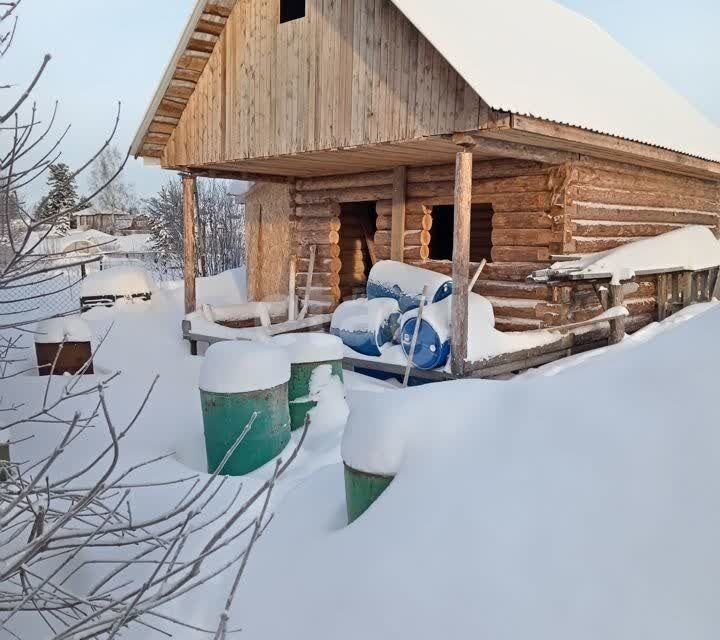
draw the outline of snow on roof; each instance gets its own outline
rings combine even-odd
[[[493,109],[538,118],[644,143],[720,163],[720,129],[605,31],[589,19],[551,0],[411,0],[391,0],[400,10]],[[131,153],[136,156],[143,154],[143,140],[193,30],[208,0],[197,0],[197,4],[132,144]]]
[[[495,109],[535,117],[649,144],[710,160],[720,162],[720,129],[594,22],[550,0],[443,0],[392,0],[395,4],[488,104]]]
[[[106,215],[110,216],[113,215],[117,217],[130,218],[134,218],[140,214],[116,208],[104,208],[100,209],[94,205],[90,207],[73,213],[72,216],[87,216]]]
[[[39,254],[53,254],[62,253],[69,250],[78,250],[84,248],[96,248],[98,253],[106,251],[116,239],[114,236],[105,233],[94,229],[90,229],[83,231],[77,231],[71,232],[65,235],[49,235],[40,242],[34,253]]]

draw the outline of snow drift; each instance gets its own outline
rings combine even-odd
[[[720,623],[716,589],[720,576],[720,472],[720,410],[715,402],[720,311],[716,308],[647,342],[614,349],[558,375],[503,382],[461,381],[355,399],[352,420],[369,435],[346,445],[344,454],[376,471],[397,471],[397,478],[371,509],[351,527],[345,526],[342,470],[338,464],[315,475],[285,502],[250,563],[237,608],[246,636],[254,640],[285,637],[327,639],[475,637],[499,639],[667,640],[716,638]]]

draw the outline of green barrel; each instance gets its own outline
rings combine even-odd
[[[304,426],[307,415],[318,403],[310,398],[311,392],[310,385],[312,376],[316,369],[322,366],[330,366],[332,375],[343,381],[343,374],[342,361],[333,360],[319,362],[299,363],[291,364],[291,376],[289,384],[289,407],[292,430],[298,429]]]
[[[308,413],[318,404],[311,397],[311,382],[313,375],[320,367],[329,366],[331,376],[337,376],[343,383],[343,342],[335,336],[322,333],[296,333],[281,335],[274,337],[272,342],[273,346],[283,349],[288,356],[291,363],[291,373],[289,385],[289,396],[291,424],[293,430],[303,427]]]
[[[346,500],[348,520],[349,525],[362,515],[390,485],[394,477],[367,473],[354,469],[345,464],[344,469]]]
[[[209,472],[214,473],[255,412],[257,415],[251,429],[229,459],[221,471],[222,475],[237,476],[244,475],[262,466],[281,453],[290,440],[290,421],[288,407],[288,383],[266,390],[230,394],[226,393],[212,393],[201,390],[201,398],[208,465]]]
[[[288,384],[290,376],[290,362],[285,353],[269,346],[243,341],[219,342],[208,348],[200,375],[200,392],[209,473],[214,473],[255,415],[251,428],[226,462],[220,473],[224,475],[239,476],[255,470],[267,463],[282,452],[291,437],[288,401]]]

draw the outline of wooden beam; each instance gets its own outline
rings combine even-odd
[[[627,162],[637,162],[642,165],[682,174],[718,179],[720,175],[720,163],[698,158],[682,153],[601,133],[592,132],[578,127],[550,122],[528,116],[512,115],[512,128],[507,134],[523,135],[533,144],[540,144],[591,155]],[[504,135],[501,130],[497,135]]]
[[[184,167],[183,170],[193,173],[195,176],[216,179],[239,180],[253,182],[264,182],[290,184],[294,182],[295,177],[270,174],[256,173],[244,171],[234,171],[230,169],[220,169],[204,168]]]
[[[462,376],[465,370],[468,345],[468,297],[470,253],[470,239],[472,192],[472,172],[473,158],[471,146],[466,146],[456,154],[456,165],[454,203],[453,287],[451,314],[452,331],[451,340],[451,370],[454,376]]]
[[[392,209],[391,259],[402,262],[404,261],[404,245],[406,202],[407,172],[407,168],[403,166],[393,170]]]
[[[182,174],[183,188],[184,253],[185,314],[193,313],[196,309],[196,281],[197,261],[195,225],[196,209],[196,176],[191,174]]]
[[[496,130],[484,131],[457,134],[453,134],[453,141],[460,145],[476,145],[477,151],[503,158],[509,158],[553,164],[562,164],[580,159],[579,154],[547,148],[496,139],[493,135],[500,135],[492,132]]]

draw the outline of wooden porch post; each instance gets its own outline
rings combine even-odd
[[[454,195],[454,234],[453,257],[453,291],[451,311],[452,332],[451,339],[451,371],[453,375],[460,376],[464,375],[468,344],[468,298],[470,250],[470,225],[471,219],[473,147],[469,145],[463,145],[463,150],[456,154],[455,190]]]
[[[391,259],[397,261],[404,262],[404,245],[405,225],[406,203],[406,192],[407,170],[405,166],[395,168],[393,175],[392,212],[391,253]]]
[[[621,317],[610,321],[610,328],[608,344],[612,345],[617,344],[623,341],[625,335],[626,317]],[[622,284],[615,285],[611,284],[609,287],[609,308],[612,308],[624,305],[624,290]]]
[[[196,177],[191,174],[182,174],[183,188],[184,252],[184,279],[185,301],[185,313],[189,314],[196,310],[196,281],[197,261],[195,225],[196,211]]]

